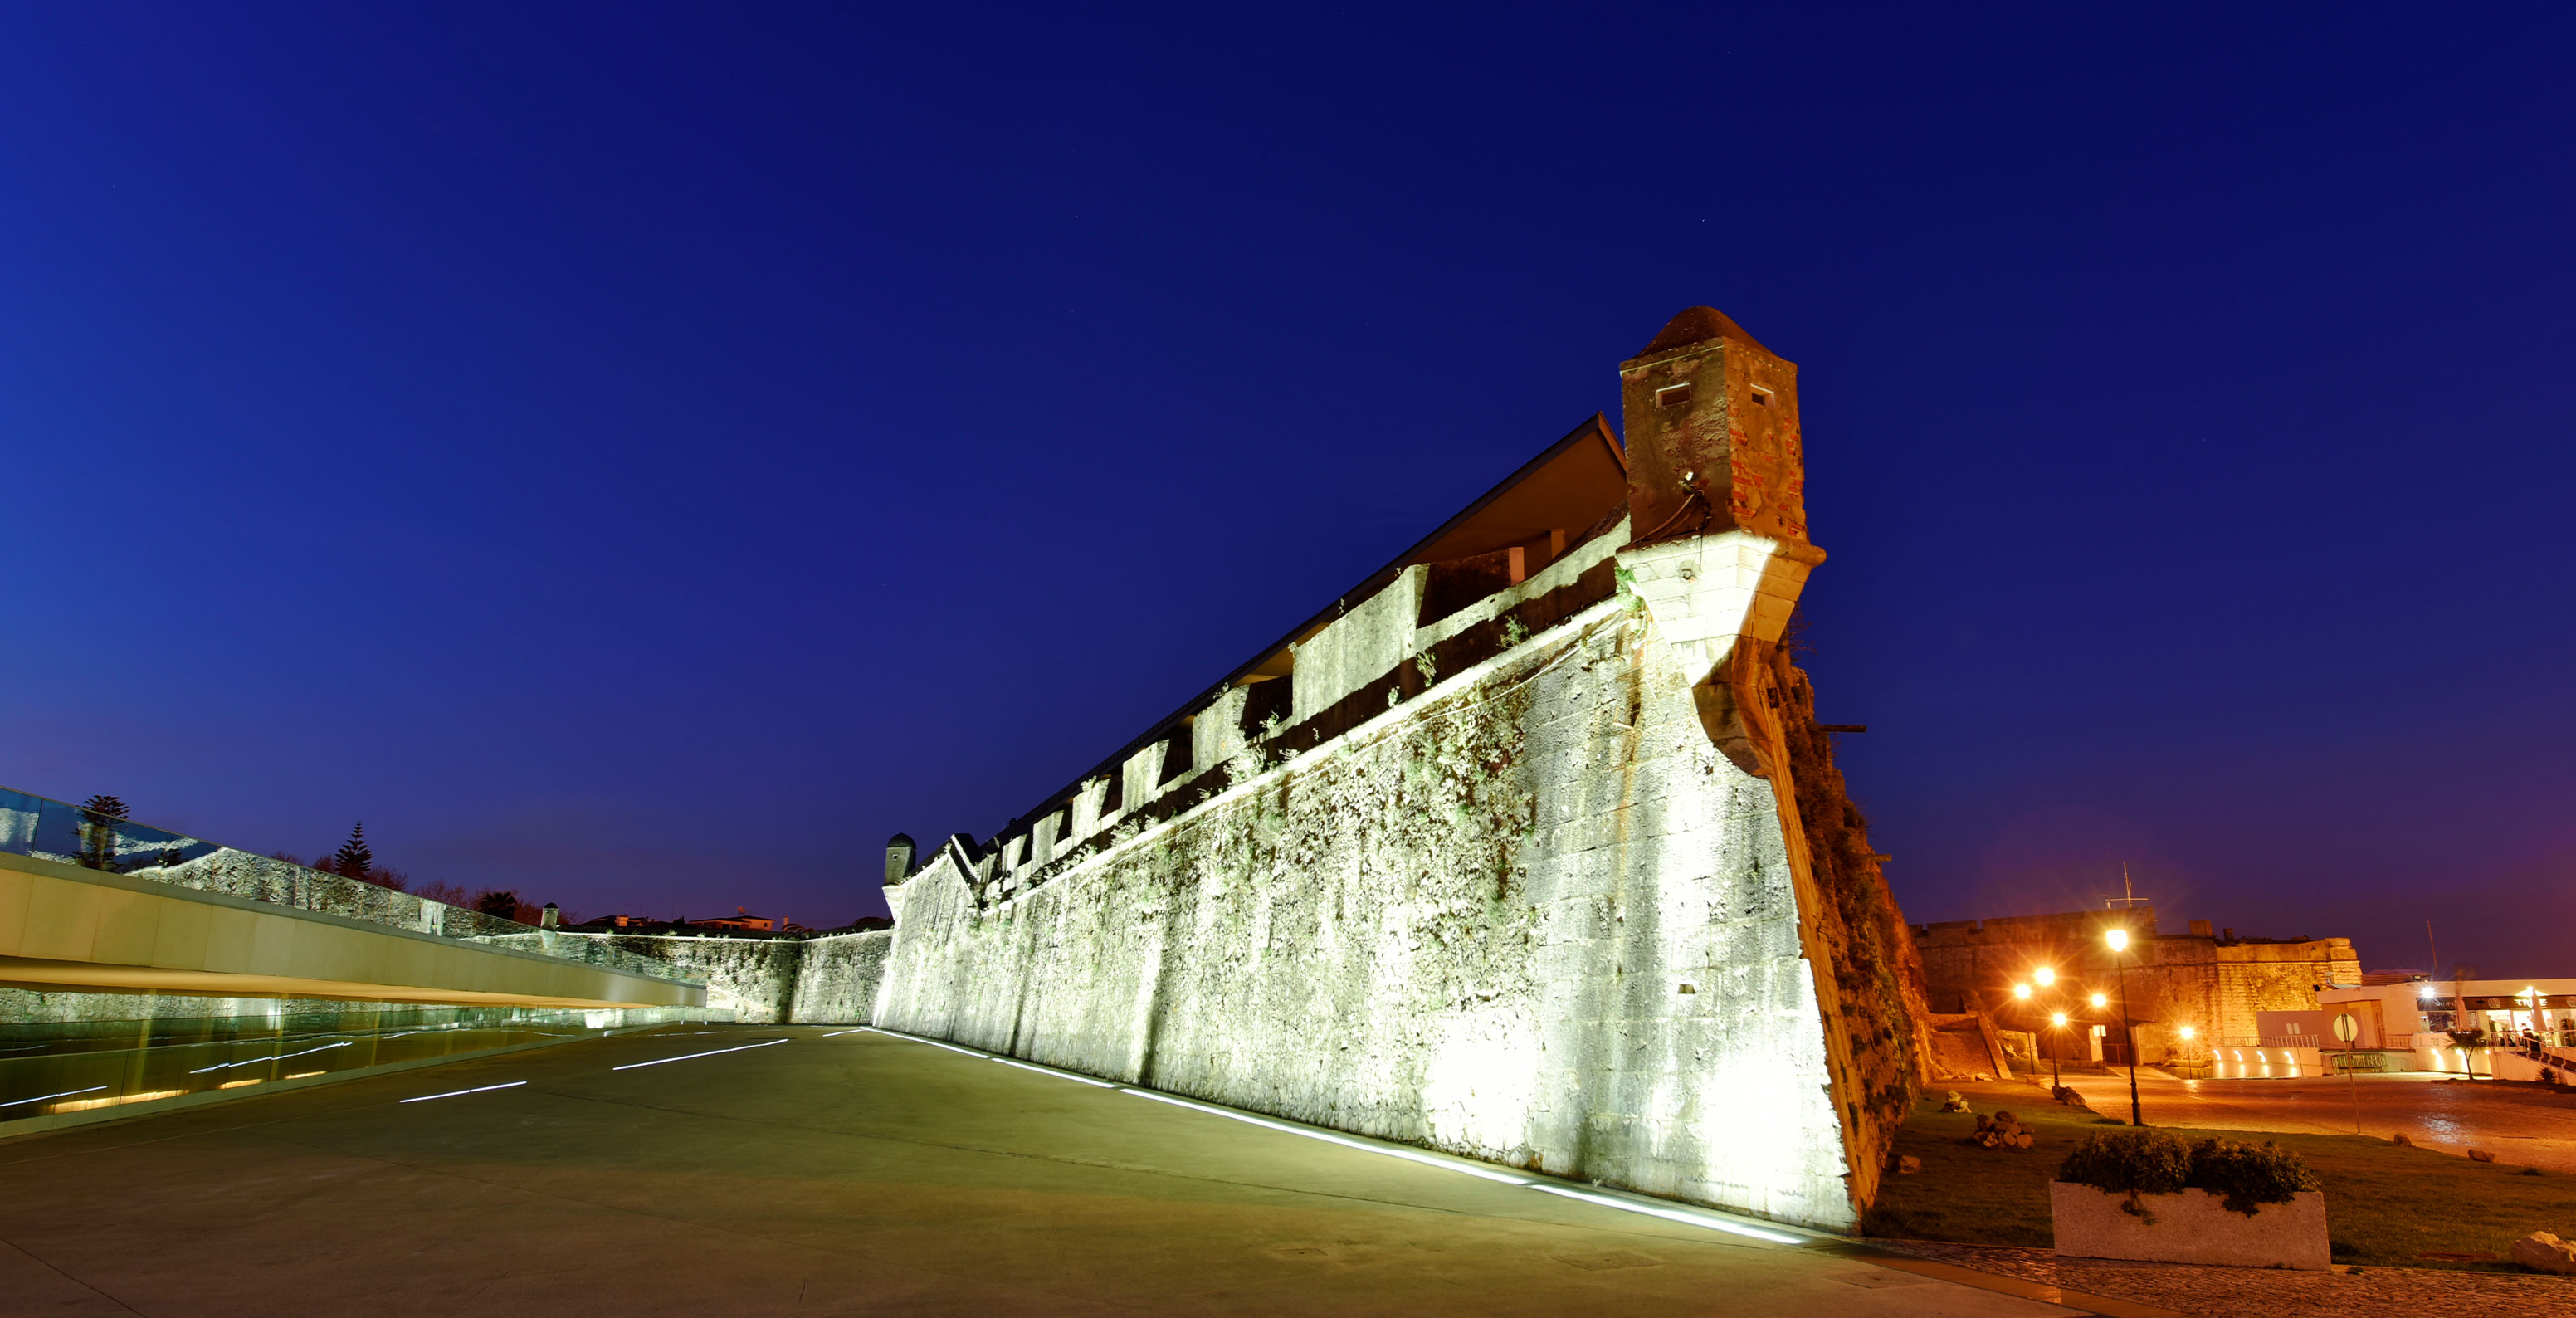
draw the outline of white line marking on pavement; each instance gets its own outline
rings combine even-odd
[[[430,1100],[522,1086],[529,1082],[522,1080],[479,1087],[402,1099],[401,1103],[413,1103]]]
[[[790,1040],[782,1038],[747,1045],[665,1058],[613,1067],[612,1071],[641,1068],[683,1060],[687,1060],[782,1044]]]

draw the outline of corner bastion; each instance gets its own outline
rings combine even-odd
[[[1809,571],[1825,558],[1807,539],[1795,369],[1716,311],[1692,308],[1620,368],[1627,443],[1595,416],[1330,606],[988,840],[955,835],[913,862],[903,838],[887,873],[896,926],[826,996],[850,1002],[873,989],[873,1023],[1088,1074],[1538,1171],[1832,1229],[1850,1229],[1871,1200],[1925,1052],[1920,963],[1813,715],[1813,690],[1780,643]]]

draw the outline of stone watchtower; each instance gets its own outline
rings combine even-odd
[[[1778,737],[1768,717],[1771,698],[1761,688],[1770,647],[1778,642],[1812,567],[1826,556],[1807,540],[1795,366],[1772,353],[1719,311],[1697,306],[1677,314],[1641,353],[1620,365],[1627,443],[1631,544],[1618,555],[1658,626],[1692,677],[1703,723],[1718,748],[1749,774],[1770,778]]]

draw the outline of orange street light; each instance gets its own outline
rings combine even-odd
[[[2031,987],[2027,984],[2015,984],[2011,990],[2016,999],[2028,1000],[2032,994]]]
[[[2131,1055],[2129,1067],[2132,1104],[2132,1125],[2139,1128],[2144,1126],[2138,1092],[2136,1066],[2138,1046],[2125,989],[2125,973],[2119,954],[2128,948],[2130,940],[2127,929],[2114,927],[2105,932],[2106,942],[2112,952],[2121,995],[2124,1041]]]
[[[2053,984],[2056,977],[2053,968],[2044,966],[2036,969],[2033,977],[2038,985],[2045,987]]]

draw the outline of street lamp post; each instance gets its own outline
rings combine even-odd
[[[2052,1100],[2060,1100],[2064,1092],[2057,1054],[2063,1050],[2063,1030],[2067,1023],[2067,1015],[2062,1011],[2052,1013],[2050,1020],[2056,1039],[2051,1051],[2052,1073]]]
[[[2132,1126],[2144,1126],[2138,1090],[2136,1068],[2138,1046],[2125,989],[2125,977],[2120,955],[2128,946],[2129,938],[2126,929],[2114,928],[2107,931],[2106,940],[2112,952],[2121,1001],[2124,1037],[2131,1055],[2129,1066],[2132,1104]]]

